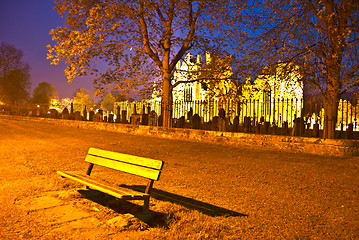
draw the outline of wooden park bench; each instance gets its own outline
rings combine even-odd
[[[57,173],[64,177],[77,181],[92,189],[100,191],[124,200],[144,200],[143,211],[149,211],[149,204],[150,194],[154,181],[159,180],[160,175],[164,162],[159,160],[155,160],[147,158],[113,152],[94,148],[90,148],[86,157],[85,161],[90,163],[86,173],[84,174],[73,172],[67,172],[57,171]],[[146,178],[148,181],[145,192],[140,192],[130,189],[106,184],[91,177],[90,176],[94,165],[97,165]]]

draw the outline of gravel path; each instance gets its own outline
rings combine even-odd
[[[0,119],[0,238],[7,239],[29,238],[34,239],[48,239],[67,238],[81,235],[83,239],[90,238],[78,228],[73,228],[62,231],[59,225],[52,225],[21,208],[19,203],[30,197],[41,196],[45,192],[51,192],[71,188],[56,176],[56,170],[85,170],[87,166],[83,161],[89,146],[135,155],[164,160],[165,166],[160,181],[153,185],[158,192],[162,191],[233,211],[245,216],[223,218],[207,217],[208,224],[221,220],[226,228],[220,236],[230,239],[359,239],[359,157],[348,157],[344,158],[251,149],[174,140],[82,129],[31,122]],[[119,232],[109,228],[103,227],[86,230],[93,236],[108,236],[108,240],[115,236],[135,236],[130,231]],[[160,211],[161,200],[153,199],[151,209]],[[111,181],[126,179],[109,172]],[[171,227],[167,226],[168,230],[161,229],[157,236],[171,231]],[[150,239],[151,233],[147,232],[139,236]],[[98,216],[101,222],[107,216]],[[124,184],[132,184],[126,180]]]

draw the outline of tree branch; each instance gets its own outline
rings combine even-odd
[[[142,39],[145,53],[149,55],[151,59],[155,62],[160,69],[163,70],[163,65],[158,56],[152,51],[149,39],[148,31],[147,30],[147,26],[144,15],[144,5],[143,0],[140,0],[139,3],[138,13],[139,17],[139,23],[142,35]]]

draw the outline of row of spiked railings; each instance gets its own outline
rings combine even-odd
[[[174,101],[170,107],[172,115],[172,127],[201,129],[219,131],[246,132],[264,134],[273,134],[292,135],[314,137],[321,137],[322,132],[324,125],[324,112],[322,104],[304,102],[303,99],[273,99],[270,101],[265,102],[258,100],[251,100],[235,101],[231,100],[223,101],[216,100],[210,101]],[[96,112],[87,110],[74,112],[68,109],[56,112],[47,105],[38,105],[31,111],[33,116],[93,121],[105,121],[110,122],[139,124],[155,126],[161,126],[162,122],[161,115],[163,107],[159,101],[147,100],[148,101],[134,102],[116,102],[113,111],[105,112],[101,110]],[[337,138],[356,138],[359,133],[359,103],[344,100],[340,100],[338,110],[338,116],[336,126],[336,130]],[[7,113],[6,106],[0,106],[0,113]],[[31,109],[28,105],[27,110]]]
[[[265,102],[258,100],[251,100],[235,101],[231,100],[223,101],[216,100],[212,101],[174,101],[171,107],[173,121],[172,122],[172,127],[197,128],[210,130],[231,131],[240,131],[270,134],[271,133],[278,134],[310,136],[319,137],[324,126],[324,111],[321,103],[306,103],[301,99],[272,99],[271,101]],[[139,122],[148,125],[146,116],[142,122],[141,115],[147,115],[158,118],[158,120],[150,121],[151,124],[161,125],[161,112],[163,107],[159,101],[151,101],[131,102],[120,102],[116,103],[114,113],[119,116],[123,116],[121,121],[131,122],[135,123],[134,118]],[[359,132],[359,127],[358,121],[359,113],[359,104],[353,104],[349,101],[345,100],[340,100],[338,111],[338,117],[336,125],[337,134],[341,137],[352,138],[353,132]],[[344,131],[349,132],[344,134]],[[223,119],[224,123],[221,125]]]

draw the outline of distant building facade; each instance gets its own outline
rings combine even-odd
[[[176,66],[176,68],[172,82],[172,85],[178,85],[172,90],[173,97],[173,101],[183,101],[187,102],[196,101],[202,101],[209,100],[210,97],[216,99],[226,94],[231,86],[233,88],[231,79],[232,73],[229,63],[230,62],[223,58],[214,58],[208,53],[206,53],[206,59],[204,63],[202,56],[198,54],[195,59],[192,54],[188,53],[183,62],[179,61]],[[218,68],[222,68],[219,71]]]
[[[243,101],[252,103],[241,110],[246,112],[247,116],[258,118],[276,124],[277,122],[292,121],[297,117],[301,116],[301,110],[303,106],[303,84],[301,80],[301,76],[299,73],[299,68],[291,63],[280,63],[266,67],[253,83],[248,78],[242,89],[242,101]]]

